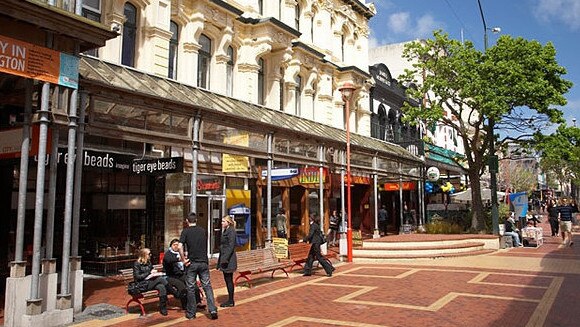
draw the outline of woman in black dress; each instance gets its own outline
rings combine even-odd
[[[235,305],[234,298],[234,288],[233,275],[237,268],[237,258],[235,250],[236,237],[235,222],[231,216],[227,215],[222,218],[222,232],[220,244],[220,252],[218,260],[218,269],[222,271],[223,273],[228,293],[228,301],[221,304],[220,307],[232,307]]]
[[[133,266],[133,274],[134,280],[138,283],[141,291],[158,290],[159,294],[159,312],[165,316],[168,314],[167,309],[167,289],[168,283],[163,273],[157,271],[153,266],[150,260],[151,252],[149,248],[142,248],[139,253],[139,257]]]

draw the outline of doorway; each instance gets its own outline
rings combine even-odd
[[[207,247],[208,249],[208,257],[216,257],[219,253],[219,248],[221,236],[221,219],[224,215],[225,202],[226,200],[225,196],[215,196],[210,196],[197,197],[197,225],[204,228],[208,233]]]

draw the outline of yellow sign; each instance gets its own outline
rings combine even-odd
[[[272,243],[274,248],[275,254],[278,259],[284,259],[288,258],[288,240],[285,238],[279,238],[273,237],[272,239]]]
[[[222,172],[249,172],[249,159],[247,156],[233,155],[224,153],[222,156]],[[227,136],[224,137],[224,143],[227,144],[249,147],[249,135],[244,133],[243,134],[239,134]]]

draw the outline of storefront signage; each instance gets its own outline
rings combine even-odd
[[[384,186],[384,190],[387,191],[398,191],[399,189],[399,183],[385,183]],[[415,188],[415,183],[413,182],[403,182],[402,185],[402,189],[405,190],[414,190]]]
[[[0,35],[0,72],[31,78],[60,85],[74,89],[78,88],[78,76],[79,58],[47,48],[10,38]]]
[[[356,184],[369,185],[371,181],[371,179],[367,176],[358,176],[354,175],[356,176],[351,176],[351,182],[352,184]]]
[[[16,128],[4,130],[0,132],[0,159],[9,158],[21,158],[22,134],[23,128]],[[38,154],[38,145],[39,125],[33,125],[31,129],[29,156],[33,156]],[[51,133],[49,133],[48,136],[47,148],[50,149],[51,139]]]
[[[284,180],[289,179],[299,174],[299,169],[297,168],[274,168],[276,169],[271,169],[271,180],[274,181]],[[267,170],[262,170],[261,174],[263,179],[267,178]]]
[[[137,160],[133,161],[131,167],[131,171],[136,174],[159,175],[170,173],[178,173],[183,172],[183,157],[171,157],[169,158],[161,158],[155,159]]]
[[[209,177],[211,178],[203,179],[199,178],[197,182],[197,190],[200,191],[211,191],[222,190],[222,179],[217,177]]]
[[[235,155],[224,153],[222,156],[222,172],[248,172],[250,164],[249,163],[249,159],[247,156]],[[241,134],[226,136],[224,139],[224,143],[239,146],[249,147],[249,136],[246,132]]]
[[[310,184],[319,183],[320,181],[320,171],[318,167],[308,167],[300,170],[299,181],[302,184]],[[322,182],[326,182],[327,171],[325,167],[323,170]]]
[[[274,237],[272,239],[272,243],[276,257],[279,259],[287,259],[288,257],[288,239],[284,238],[280,238]]]

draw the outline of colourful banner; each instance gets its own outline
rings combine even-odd
[[[78,86],[78,74],[79,58],[50,49],[0,35],[0,72],[11,74],[57,84],[76,89]]]
[[[520,217],[526,217],[528,209],[528,197],[526,192],[517,192],[519,193],[515,193],[509,194],[509,197],[510,201],[514,208],[514,211],[516,219]]]
[[[304,168],[300,169],[299,180],[300,184],[315,184],[319,183],[320,179],[320,171],[318,167],[306,167],[308,168]],[[326,168],[323,168],[323,174],[322,179],[323,183],[326,182],[326,177],[328,173]]]

